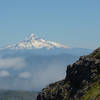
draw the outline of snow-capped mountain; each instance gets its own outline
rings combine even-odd
[[[34,34],[33,33],[27,37],[24,41],[11,45],[9,45],[2,49],[36,49],[45,48],[49,49],[54,48],[70,48],[68,46],[54,42],[45,40],[41,38],[40,38]]]

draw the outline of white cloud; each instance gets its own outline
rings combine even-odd
[[[9,72],[4,70],[2,71],[0,71],[0,77],[6,77],[10,76]]]
[[[47,85],[56,81],[64,79],[66,72],[65,74],[66,66],[64,66],[62,64],[60,65],[61,64],[51,64],[49,65],[45,68],[39,68],[36,72],[36,69],[35,71],[33,66],[33,70],[32,68],[30,72],[30,70],[28,71],[24,71],[19,73],[19,74],[17,73],[18,76],[16,76],[12,78],[10,78],[6,80],[4,78],[0,78],[0,89],[12,89],[16,90],[14,89],[23,90],[34,90],[38,91],[47,86]],[[61,67],[61,65],[63,66]]]
[[[64,78],[66,74],[65,70],[66,72],[66,66],[64,66],[61,64],[62,65],[58,64],[60,65],[56,64],[51,64],[51,66],[50,64],[47,68],[43,69],[38,70],[40,71],[34,72],[32,78],[33,76],[32,84],[34,84],[34,88],[37,89],[41,89],[41,86],[43,88],[49,84],[57,81],[60,80],[64,79]]]
[[[19,69],[23,68],[25,66],[25,62],[23,58],[17,57],[13,58],[0,58],[0,69],[9,69],[7,68]]]
[[[25,78],[26,79],[31,77],[31,73],[29,72],[23,72],[19,74],[19,78]]]

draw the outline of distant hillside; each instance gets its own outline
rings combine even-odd
[[[0,100],[36,100],[36,97],[38,93],[27,91],[12,91],[6,90],[8,91],[0,90]]]
[[[94,51],[94,52],[89,55],[80,57],[80,59],[73,64],[72,65],[68,65],[66,73],[66,76],[64,80],[51,84],[46,88],[42,90],[42,92],[38,95],[37,100],[100,100],[100,48],[99,48]]]

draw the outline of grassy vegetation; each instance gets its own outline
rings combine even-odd
[[[51,92],[54,93],[56,93],[58,91],[58,87],[56,86],[57,87],[53,88]]]
[[[83,96],[81,100],[100,100],[100,81],[98,81],[94,83],[93,84],[91,88],[88,92],[88,93]]]
[[[99,59],[100,59],[100,52],[98,52],[94,54],[93,57]]]
[[[65,98],[65,100],[69,100],[71,92],[70,90]]]

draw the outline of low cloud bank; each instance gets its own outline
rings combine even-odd
[[[60,65],[54,64],[50,64],[52,65],[47,65],[49,66],[45,69],[42,69],[37,72],[33,74],[33,80],[32,78],[33,88],[36,89],[41,89],[50,84],[51,83],[55,82],[59,80],[61,80],[65,78],[66,70],[66,66],[62,65],[58,64]]]
[[[62,58],[59,57],[61,59],[57,59],[58,57],[55,57],[55,59],[51,59],[54,57],[48,57],[44,58],[40,56],[33,56],[28,58],[20,57],[14,57],[4,58],[0,57],[0,89],[4,89],[21,90],[34,90],[38,91],[45,87],[51,83],[56,82],[56,81],[64,79],[66,74],[66,70],[67,64],[68,64],[74,61],[76,58],[69,58],[72,60],[64,60],[67,59],[62,56]]]
[[[5,71],[1,72],[0,74],[2,74],[2,78],[4,75],[6,78],[6,80],[3,78],[1,79],[0,77],[0,81],[2,81],[0,84],[0,89],[3,89],[1,88],[6,89],[21,90],[34,90],[39,91],[43,88],[50,84],[51,83],[56,81],[61,80],[65,77],[65,74],[66,66],[63,66],[55,64],[50,64],[52,65],[48,65],[47,68],[44,69],[40,68],[40,69],[36,71],[33,69],[29,72],[28,71],[26,72],[19,72],[16,77],[8,78],[7,77],[8,76],[12,76],[9,72]],[[42,68],[42,65],[41,66]]]
[[[22,78],[27,79],[31,77],[31,73],[29,72],[23,72],[19,74],[19,78]]]
[[[0,69],[10,69],[8,68],[17,69],[23,69],[21,68],[25,67],[25,63],[24,59],[19,57],[14,57],[16,58],[0,58]]]
[[[7,71],[3,70],[1,71],[0,72],[0,77],[6,77],[10,76],[10,73]]]

